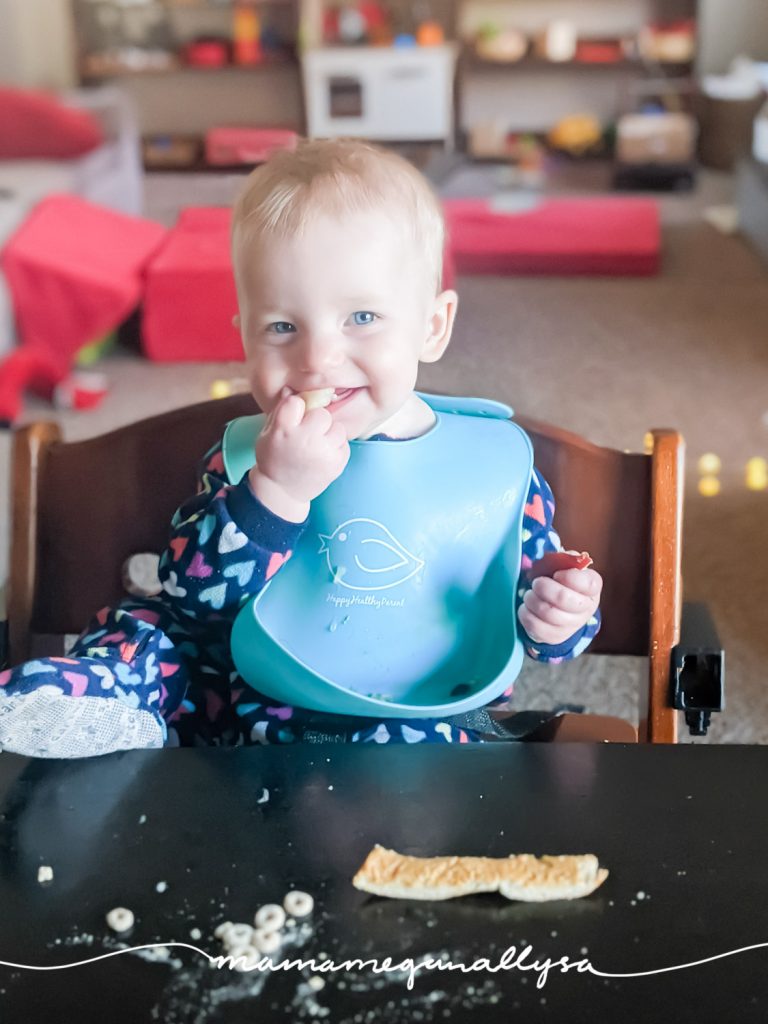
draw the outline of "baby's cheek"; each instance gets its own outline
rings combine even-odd
[[[416,381],[418,370],[418,359],[408,351],[404,351],[402,346],[383,346],[369,365],[369,375],[385,387],[394,386],[399,390],[403,388],[412,388]]]
[[[285,375],[276,367],[272,367],[262,358],[253,357],[246,363],[246,372],[250,390],[260,407],[266,411],[271,411],[278,399],[285,382]]]

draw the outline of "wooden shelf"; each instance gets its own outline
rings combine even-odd
[[[171,12],[189,10],[205,10],[209,11],[222,10],[231,10],[240,0],[190,0],[146,0],[142,6],[159,8]],[[248,0],[248,3],[260,6],[287,6],[295,4],[295,0]],[[119,7],[125,11],[126,5],[119,0],[88,0],[89,6]]]
[[[234,73],[257,73],[276,68],[295,67],[299,64],[295,53],[278,57],[266,58],[256,64],[248,65],[230,64],[218,67],[197,66],[179,63],[163,67],[151,67],[142,69],[125,67],[117,64],[110,68],[105,66],[103,70],[96,71],[84,68],[79,76],[83,82],[96,82],[112,78],[135,78],[194,73],[201,74]]]
[[[460,59],[462,66],[467,70],[490,71],[542,70],[553,71],[593,70],[598,71],[621,70],[644,71],[659,77],[677,78],[692,75],[694,67],[693,62],[679,63],[662,63],[645,61],[638,58],[622,58],[616,61],[582,61],[578,60],[554,61],[531,55],[526,56],[516,61],[498,61],[485,59],[477,55],[471,47],[465,47],[462,51]]]

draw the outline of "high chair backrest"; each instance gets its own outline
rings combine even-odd
[[[14,432],[11,555],[8,603],[10,661],[15,665],[35,653],[34,638],[79,633],[96,610],[123,598],[122,565],[131,554],[163,551],[173,511],[195,491],[198,460],[221,436],[226,421],[256,411],[252,397],[242,394],[174,410],[85,441],[64,443],[55,423],[36,423]],[[516,418],[533,440],[536,464],[552,487],[557,501],[555,525],[566,547],[589,551],[604,580],[602,630],[591,646],[592,653],[648,655],[649,684],[640,697],[640,740],[675,742],[677,714],[670,705],[670,651],[678,639],[681,597],[680,550],[682,507],[682,439],[675,431],[653,431],[653,452],[646,455],[598,447],[571,433],[522,417]]]

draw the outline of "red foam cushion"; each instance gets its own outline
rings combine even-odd
[[[40,92],[0,87],[0,159],[51,159],[72,158],[83,155],[102,144],[104,137],[100,125],[89,112],[65,106],[53,96]]]
[[[457,273],[480,274],[601,275],[648,275],[658,271],[660,250],[660,231],[658,209],[653,199],[609,198],[559,199],[546,200],[531,208],[509,213],[494,209],[488,201],[481,199],[444,200],[444,207]]]
[[[82,346],[99,338],[120,324],[139,303],[143,287],[143,272],[148,261],[166,234],[166,229],[155,222],[125,215],[70,195],[51,196],[37,205],[3,250],[0,261],[11,291],[20,336],[23,344],[42,348],[66,364]]]
[[[145,355],[159,361],[198,361],[243,360],[243,352],[239,332],[231,322],[237,311],[237,298],[230,256],[230,234],[231,210],[227,208],[202,207],[184,209],[148,269],[143,308],[142,343]]]

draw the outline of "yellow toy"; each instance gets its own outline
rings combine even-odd
[[[602,128],[598,120],[592,114],[576,114],[567,116],[558,122],[549,132],[547,138],[551,146],[579,157],[602,141]]]

